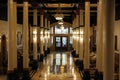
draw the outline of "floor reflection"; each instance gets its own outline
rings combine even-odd
[[[40,66],[37,72],[33,77],[32,80],[82,80],[79,74],[76,70],[74,65],[73,62],[72,55],[71,57],[70,52],[53,52],[52,54],[48,55],[46,59],[45,59],[43,63],[40,63]]]
[[[54,54],[51,54],[50,58],[51,62],[50,67],[50,73],[57,74],[67,73],[67,54],[65,53],[58,53]],[[55,56],[54,58],[52,57]]]

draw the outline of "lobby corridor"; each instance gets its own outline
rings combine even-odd
[[[71,56],[70,52],[53,52],[47,56],[44,60],[42,64],[41,62],[37,71],[32,78],[32,80],[82,80],[82,79],[74,65],[72,56]]]

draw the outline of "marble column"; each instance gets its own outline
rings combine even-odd
[[[89,50],[90,46],[90,2],[91,1],[87,0],[85,2],[85,41],[84,39],[85,43],[85,47],[84,60],[84,69],[89,69],[90,63],[90,48]]]
[[[15,40],[17,35],[16,34],[16,22],[15,24],[16,20],[15,18],[16,18],[15,14],[16,16],[15,12],[16,14],[15,10],[16,11],[14,7],[15,7],[15,4],[16,2],[12,0],[8,0],[8,21],[9,31],[9,35],[8,42],[9,40],[8,47],[9,45],[8,52],[8,73],[11,72],[9,73],[13,72],[16,67],[17,69],[17,59],[16,61],[17,57],[16,58],[17,53],[16,51],[18,51],[16,49],[18,48],[14,48],[18,45],[16,45],[17,41],[16,43],[17,40]]]
[[[43,24],[43,20],[44,16],[45,15],[41,14],[40,19],[40,24],[41,22],[40,27],[41,25],[40,30],[40,45],[41,43],[40,48],[40,54],[43,55],[44,55],[44,51],[43,46],[44,48],[43,39],[44,41],[43,36],[43,29],[44,31]]]
[[[114,75],[113,77],[114,73],[114,29],[115,15],[115,0],[102,0],[103,2],[103,37],[104,51],[104,58],[103,56],[104,63],[103,72],[104,70],[103,76],[103,80],[114,80]]]
[[[96,44],[97,42],[96,46],[97,44],[96,48],[97,46],[96,50],[97,48],[96,53],[96,67],[98,71],[99,74],[102,75],[103,75],[103,46],[104,48],[103,43],[103,19],[102,21],[103,17],[103,4],[102,0],[99,0],[97,4],[98,5],[97,8],[97,25],[96,38]]]
[[[48,42],[47,38],[48,40],[47,35],[47,29],[48,25],[46,24],[48,24],[47,17],[45,17],[45,51],[47,51]]]
[[[28,50],[29,50],[28,43],[28,1],[26,0],[24,0],[23,5],[23,67],[24,69],[28,69],[29,68],[29,64],[28,57],[29,59]]]
[[[79,30],[80,29],[76,28],[76,47],[75,45],[76,49],[76,54],[79,54],[79,40],[78,42],[79,38]],[[77,12],[76,19],[76,27],[80,26],[79,25],[79,14]]]
[[[13,29],[15,33],[14,34],[14,53],[15,51],[13,58],[14,56],[14,66],[16,70],[17,68],[17,4],[16,0],[14,0],[13,5],[14,10],[13,8],[14,14],[14,29]]]
[[[79,39],[80,43],[78,44],[80,45],[79,52],[79,57],[82,62],[83,60],[83,41],[84,31],[83,27],[84,25],[84,21],[83,23],[84,19],[84,14],[83,7],[80,7],[80,23],[79,21],[80,27],[80,32],[78,33],[80,33],[79,37],[80,35]]]
[[[74,32],[74,30],[73,31],[73,35],[72,33],[73,41],[72,47],[74,51],[75,49],[75,45],[74,47],[75,43]],[[74,29],[74,24],[75,20],[73,18],[72,27]]]
[[[49,31],[48,36],[48,48],[50,48],[50,20],[48,20],[48,27]]]
[[[75,30],[76,26],[76,16],[74,19],[74,48],[76,54],[76,28]]]
[[[38,35],[37,30],[38,32],[37,27],[37,9],[36,7],[33,11],[33,27],[34,25],[33,30],[33,59],[36,60],[37,60],[37,33]]]

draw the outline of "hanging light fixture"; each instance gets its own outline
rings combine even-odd
[[[60,2],[58,5],[58,10],[54,17],[55,17],[56,20],[62,20],[64,16],[61,12]]]

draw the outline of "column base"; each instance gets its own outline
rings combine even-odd
[[[83,80],[90,80],[90,73],[89,69],[84,69],[83,76]]]

